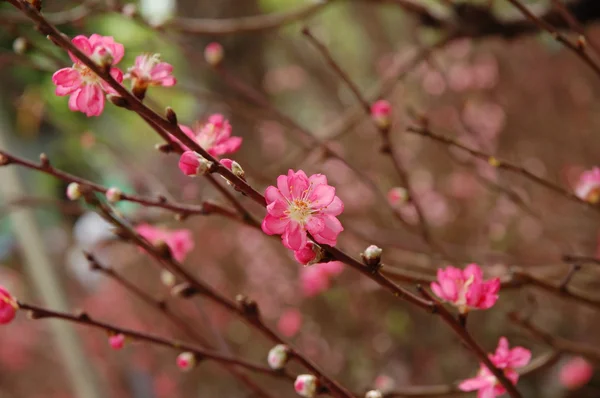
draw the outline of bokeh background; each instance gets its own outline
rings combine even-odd
[[[488,20],[475,15],[462,37],[442,44],[453,28],[435,25],[401,1],[337,1],[320,6],[303,0],[149,0],[138,3],[135,17],[123,16],[121,0],[91,1],[44,0],[44,12],[70,20],[58,26],[68,36],[96,33],[113,36],[126,47],[123,70],[142,52],[157,52],[175,67],[176,87],[150,89],[146,103],[161,113],[166,105],[175,108],[180,122],[189,125],[214,113],[224,113],[245,143],[234,157],[242,166],[250,183],[261,191],[290,168],[325,174],[345,204],[339,247],[357,255],[370,243],[383,247],[386,266],[433,276],[439,266],[479,263],[488,275],[506,275],[514,266],[558,282],[570,267],[560,261],[563,254],[597,255],[598,213],[514,174],[501,171],[488,163],[405,131],[426,119],[431,130],[521,166],[571,191],[582,171],[598,165],[600,78],[579,59],[547,34],[527,28],[514,35],[482,31]],[[474,375],[479,364],[439,320],[387,294],[349,268],[327,281],[316,281],[310,270],[299,266],[276,239],[267,239],[262,232],[216,216],[176,220],[172,213],[119,202],[118,209],[131,220],[193,231],[195,247],[184,263],[188,269],[230,297],[242,293],[257,301],[265,318],[300,349],[354,391],[364,391],[385,375],[398,387],[451,383]],[[48,259],[72,310],[83,309],[96,318],[137,329],[183,338],[162,316],[106,277],[91,272],[81,250],[90,251],[154,297],[162,298],[210,341],[243,357],[264,362],[271,345],[254,331],[203,299],[173,299],[161,282],[159,267],[140,251],[117,239],[103,220],[84,205],[65,200],[65,183],[40,173],[15,168],[22,190],[17,198],[0,202],[0,283],[27,301],[41,301],[25,265],[27,251],[39,252]],[[163,194],[187,203],[224,199],[202,179],[188,179],[177,170],[177,158],[154,150],[160,138],[135,114],[108,104],[103,116],[94,119],[68,110],[66,97],[55,97],[51,74],[71,61],[6,4],[0,4],[0,117],[2,148],[34,161],[44,151],[56,167],[107,186],[145,195]],[[181,373],[175,365],[175,352],[140,344],[129,344],[122,352],[111,351],[102,332],[78,328],[78,336],[101,397],[250,397],[246,389],[213,363],[202,363],[190,373]],[[535,358],[552,350],[508,322],[505,313],[516,310],[529,314],[543,329],[578,342],[599,344],[597,311],[526,287],[503,292],[496,308],[470,317],[470,328],[486,350],[493,351],[500,336],[532,350]],[[76,376],[68,373],[46,321],[32,321],[21,315],[16,322],[0,330],[0,397],[74,398],[71,383]],[[387,156],[381,153],[381,138],[345,84],[301,33],[305,24],[320,39],[368,99],[377,99],[383,92],[393,105],[392,141],[409,173],[411,187],[424,212],[436,249],[423,240],[418,227],[408,228],[392,215],[395,207],[411,226],[419,223],[413,204],[388,204],[387,191],[402,184]],[[223,19],[296,12],[313,7],[301,20],[271,29],[218,35],[185,32],[187,18]],[[554,365],[521,380],[518,386],[526,397],[600,397],[599,376],[577,391],[567,391],[556,376],[567,354]],[[506,1],[466,1],[507,24],[522,24],[522,16]],[[34,214],[33,227],[43,235],[42,244],[17,238],[14,211]],[[216,40],[225,47],[224,74],[213,71],[202,58],[205,45]],[[600,285],[597,267],[585,266],[571,283],[593,295]],[[457,18],[446,1],[412,1],[440,20]],[[295,397],[291,384],[255,375],[252,377],[279,397]],[[307,132],[325,141],[347,161],[337,160],[305,136]],[[540,16],[551,11],[551,1],[526,1]],[[585,21],[588,42],[600,42],[600,27]],[[12,49],[17,36],[27,40],[28,49],[19,55]],[[241,197],[257,217],[263,210]]]

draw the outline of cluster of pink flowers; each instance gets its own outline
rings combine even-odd
[[[193,248],[194,244],[191,232],[186,229],[172,230],[172,231],[155,227],[148,224],[140,224],[134,229],[144,238],[154,244],[162,241],[168,246],[174,259],[180,262],[184,261],[184,260],[187,255]]]
[[[0,325],[9,323],[15,318],[18,307],[16,299],[7,291],[4,287],[0,286]]]
[[[495,353],[489,355],[489,358],[494,365],[503,371],[505,375],[513,384],[517,383],[519,376],[516,370],[528,364],[531,359],[531,352],[523,347],[517,347],[510,349],[508,341],[505,337],[501,337]],[[465,380],[459,384],[459,389],[463,391],[478,391],[478,398],[494,398],[505,393],[506,390],[493,374],[484,364],[480,364],[480,369],[476,377]]]
[[[438,269],[437,274],[437,282],[431,283],[431,288],[436,295],[441,299],[457,307],[461,314],[465,314],[471,310],[491,308],[497,300],[500,287],[500,282],[499,278],[495,278],[485,281],[483,279],[483,274],[481,268],[476,264],[470,264],[463,270],[450,266],[444,269]]]
[[[344,208],[343,203],[340,198],[335,195],[335,188],[327,184],[327,178],[321,174],[315,174],[308,177],[303,170],[297,171],[289,170],[287,175],[282,175],[277,178],[277,186],[268,186],[265,192],[265,197],[267,204],[267,214],[262,223],[262,231],[270,235],[281,235],[284,246],[296,252],[304,250],[309,242],[307,234],[310,233],[317,243],[333,246],[337,243],[337,237],[343,228],[340,222],[336,217],[342,213]],[[297,253],[297,257],[305,257],[307,253]]]
[[[74,63],[72,67],[62,68],[53,74],[52,80],[56,87],[55,93],[59,96],[70,95],[69,103],[69,109],[82,112],[89,116],[98,116],[103,112],[105,103],[105,93],[114,95],[118,93],[100,77],[83,63],[74,54],[68,53]],[[93,34],[88,38],[80,34],[72,39],[72,43],[82,52],[101,67],[110,67],[110,74],[120,84],[124,78],[123,72],[118,68],[113,66],[120,62],[124,55],[124,46],[114,41],[114,37]],[[134,66],[128,69],[128,74],[124,77],[132,79],[134,91],[151,86],[173,86],[176,81],[172,75],[172,66],[164,62],[160,62],[159,55],[143,55],[137,57]]]
[[[575,188],[575,192],[576,196],[583,200],[594,204],[600,202],[600,168],[595,167],[590,170],[583,172]]]

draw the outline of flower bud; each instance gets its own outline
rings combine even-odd
[[[0,285],[0,325],[8,324],[15,318],[18,305],[16,299],[4,288]]]
[[[367,247],[362,255],[363,259],[367,265],[371,266],[375,266],[379,264],[381,260],[382,250],[382,249],[375,245],[369,245],[371,246]]]
[[[123,348],[125,343],[125,337],[124,335],[119,333],[120,334],[116,334],[109,337],[109,344],[111,348],[115,350],[119,350]]]
[[[176,278],[174,274],[167,270],[162,270],[160,276],[161,282],[166,286],[170,288],[172,288],[176,283]]]
[[[197,289],[186,282],[184,282],[179,284],[172,287],[171,291],[171,295],[175,297],[188,298],[193,296],[198,293],[198,289]]]
[[[278,344],[271,349],[268,354],[268,363],[271,368],[277,370],[284,368],[289,358],[289,349],[286,345],[282,344]]]
[[[30,47],[29,43],[26,38],[22,37],[18,37],[14,40],[13,45],[13,51],[17,54],[21,55],[25,53],[29,48]]]
[[[229,159],[223,159],[219,161],[222,164],[231,171],[232,171],[233,174],[242,179],[245,180],[245,173],[241,166],[236,161]]]
[[[106,191],[105,195],[107,199],[110,203],[115,203],[121,200],[122,198],[122,194],[121,190],[115,187],[111,187]]]
[[[409,195],[407,190],[402,187],[394,187],[388,191],[387,198],[388,202],[391,206],[395,206],[406,203],[409,199]]]
[[[365,394],[365,398],[383,398],[383,394],[378,390],[370,390]]]
[[[294,385],[295,390],[300,396],[308,398],[312,398],[316,396],[318,382],[316,376],[307,374],[304,374],[297,376]]]
[[[210,66],[215,67],[219,65],[222,62],[224,55],[223,47],[218,42],[213,42],[208,44],[205,48],[204,53],[204,57],[206,61]]]
[[[179,168],[185,175],[194,177],[194,176],[207,174],[212,167],[213,163],[197,153],[193,151],[185,151],[181,156],[179,162]]]
[[[318,263],[322,260],[324,256],[324,252],[322,248],[318,245],[314,243],[309,241],[303,248],[294,252],[294,256],[296,260],[301,264],[306,265],[310,265]]]
[[[378,128],[383,129],[387,129],[390,125],[391,121],[390,116],[391,110],[391,106],[389,102],[385,100],[379,100],[371,105],[371,116]]]
[[[196,361],[196,357],[193,353],[189,352],[184,352],[179,354],[176,360],[177,366],[183,371],[188,371],[192,369],[196,364],[197,360]]]
[[[66,194],[69,199],[74,201],[80,199],[82,196],[81,185],[75,182],[71,182],[67,187],[66,192]]]

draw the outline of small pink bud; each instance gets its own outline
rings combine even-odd
[[[245,179],[245,173],[241,166],[236,161],[229,159],[224,159],[220,160],[220,162],[224,166],[230,170],[233,174],[242,179]]]
[[[289,354],[289,348],[283,344],[279,344],[274,347],[269,351],[268,356],[268,363],[271,368],[276,370],[284,368],[288,360]]]
[[[301,397],[311,398],[315,397],[317,389],[317,385],[318,383],[317,378],[313,375],[305,374],[297,376],[294,385],[295,390]]]
[[[387,195],[388,203],[392,206],[396,206],[400,204],[403,204],[407,202],[409,198],[408,191],[404,188],[400,187],[396,187],[391,189],[390,189]]]
[[[224,57],[224,53],[223,48],[218,42],[213,42],[208,44],[205,48],[204,53],[204,57],[207,63],[211,66],[215,67],[220,64]]]
[[[569,390],[575,390],[587,384],[593,376],[593,368],[591,364],[582,357],[575,357],[567,362],[560,370],[559,375],[560,383]]]
[[[378,127],[384,129],[389,127],[391,121],[390,116],[391,110],[391,106],[389,102],[385,100],[379,100],[371,105],[371,116],[374,121]]]
[[[183,371],[188,371],[192,369],[196,364],[196,358],[194,354],[190,352],[184,352],[179,354],[176,360],[177,366]]]
[[[120,334],[113,335],[109,337],[109,344],[111,348],[115,350],[119,350],[123,348],[125,344],[125,337],[124,335],[119,333]]]
[[[185,175],[193,177],[199,175],[205,175],[211,168],[213,163],[195,152],[191,151],[185,151],[181,156],[179,162],[179,168]]]
[[[0,325],[8,324],[15,318],[16,314],[16,310],[18,309],[18,305],[16,300],[4,287],[0,286]]]
[[[365,394],[365,398],[383,398],[383,394],[378,390],[370,390]]]
[[[362,256],[366,264],[372,266],[378,265],[381,261],[382,249],[375,245],[370,245],[370,246],[366,248]]]
[[[161,273],[160,277],[162,284],[170,288],[172,288],[176,283],[176,278],[174,274],[167,270],[162,270]]]
[[[115,187],[112,187],[107,190],[105,195],[108,201],[112,203],[116,203],[122,199],[122,194],[121,190]]]
[[[301,264],[306,265],[310,265],[318,263],[323,259],[324,252],[320,246],[314,243],[309,241],[303,248],[294,252],[294,256],[296,260]]]
[[[71,200],[76,200],[80,199],[82,195],[81,188],[80,184],[73,182],[67,186],[66,193],[67,197]]]

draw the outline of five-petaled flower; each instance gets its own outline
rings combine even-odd
[[[498,298],[498,294],[500,287],[500,282],[499,278],[495,278],[485,281],[480,267],[476,264],[470,264],[463,270],[450,266],[445,269],[438,269],[437,274],[437,282],[431,282],[431,288],[436,295],[441,299],[448,302],[457,307],[460,313],[465,314],[470,310],[479,309],[489,309],[494,305]]]
[[[585,201],[595,204],[600,201],[600,168],[595,167],[590,170],[588,170],[582,173],[576,186],[575,191],[576,196]]]
[[[160,54],[144,54],[136,57],[134,66],[129,68],[127,73],[124,78],[132,80],[132,87],[135,93],[136,92],[144,93],[148,86],[159,86],[170,87],[176,84],[176,79],[172,75],[173,68],[171,64],[161,61]]]
[[[70,110],[83,112],[88,116],[98,116],[103,112],[105,101],[104,93],[117,94],[115,90],[71,53],[69,55],[74,63],[72,67],[60,69],[52,75],[52,80],[56,87],[55,93],[59,96],[71,95],[68,103]],[[95,62],[103,67],[115,65],[123,58],[124,52],[123,45],[114,41],[113,37],[93,34],[88,38],[82,35],[77,36],[71,41],[78,49]],[[121,83],[123,79],[123,72],[119,69],[111,66],[110,74],[117,82]]]
[[[518,382],[519,375],[516,370],[528,364],[531,358],[531,352],[523,347],[516,347],[510,350],[508,341],[505,337],[501,337],[495,353],[489,355],[490,360],[495,366],[503,371],[507,379],[514,384]],[[505,393],[506,390],[489,369],[484,364],[480,364],[480,369],[476,377],[465,380],[459,384],[459,389],[463,391],[473,391],[478,390],[478,398],[494,398]]]
[[[140,224],[135,228],[137,233],[150,242],[155,244],[161,241],[167,244],[174,259],[180,262],[184,260],[188,253],[193,249],[194,244],[190,230],[185,229],[175,230],[172,231],[158,228],[148,224]]]
[[[208,122],[204,124],[197,124],[193,129],[184,125],[180,125],[181,130],[211,155],[217,157],[226,154],[235,152],[240,148],[242,141],[241,137],[231,136],[232,128],[228,120],[222,114],[213,114],[208,118]],[[184,144],[184,149],[188,149]]]
[[[269,235],[281,234],[284,246],[295,251],[302,249],[307,243],[307,232],[309,232],[317,243],[334,246],[337,241],[337,237],[343,228],[336,216],[340,215],[344,208],[342,201],[335,194],[335,188],[328,185],[326,177],[320,173],[308,177],[303,170],[296,172],[289,170],[288,174],[279,176],[277,180],[277,187],[271,185],[266,189],[265,196],[267,203],[267,214],[262,223],[262,230]]]
[[[4,287],[0,286],[0,325],[10,323],[15,317],[18,306],[16,299],[7,291]]]

